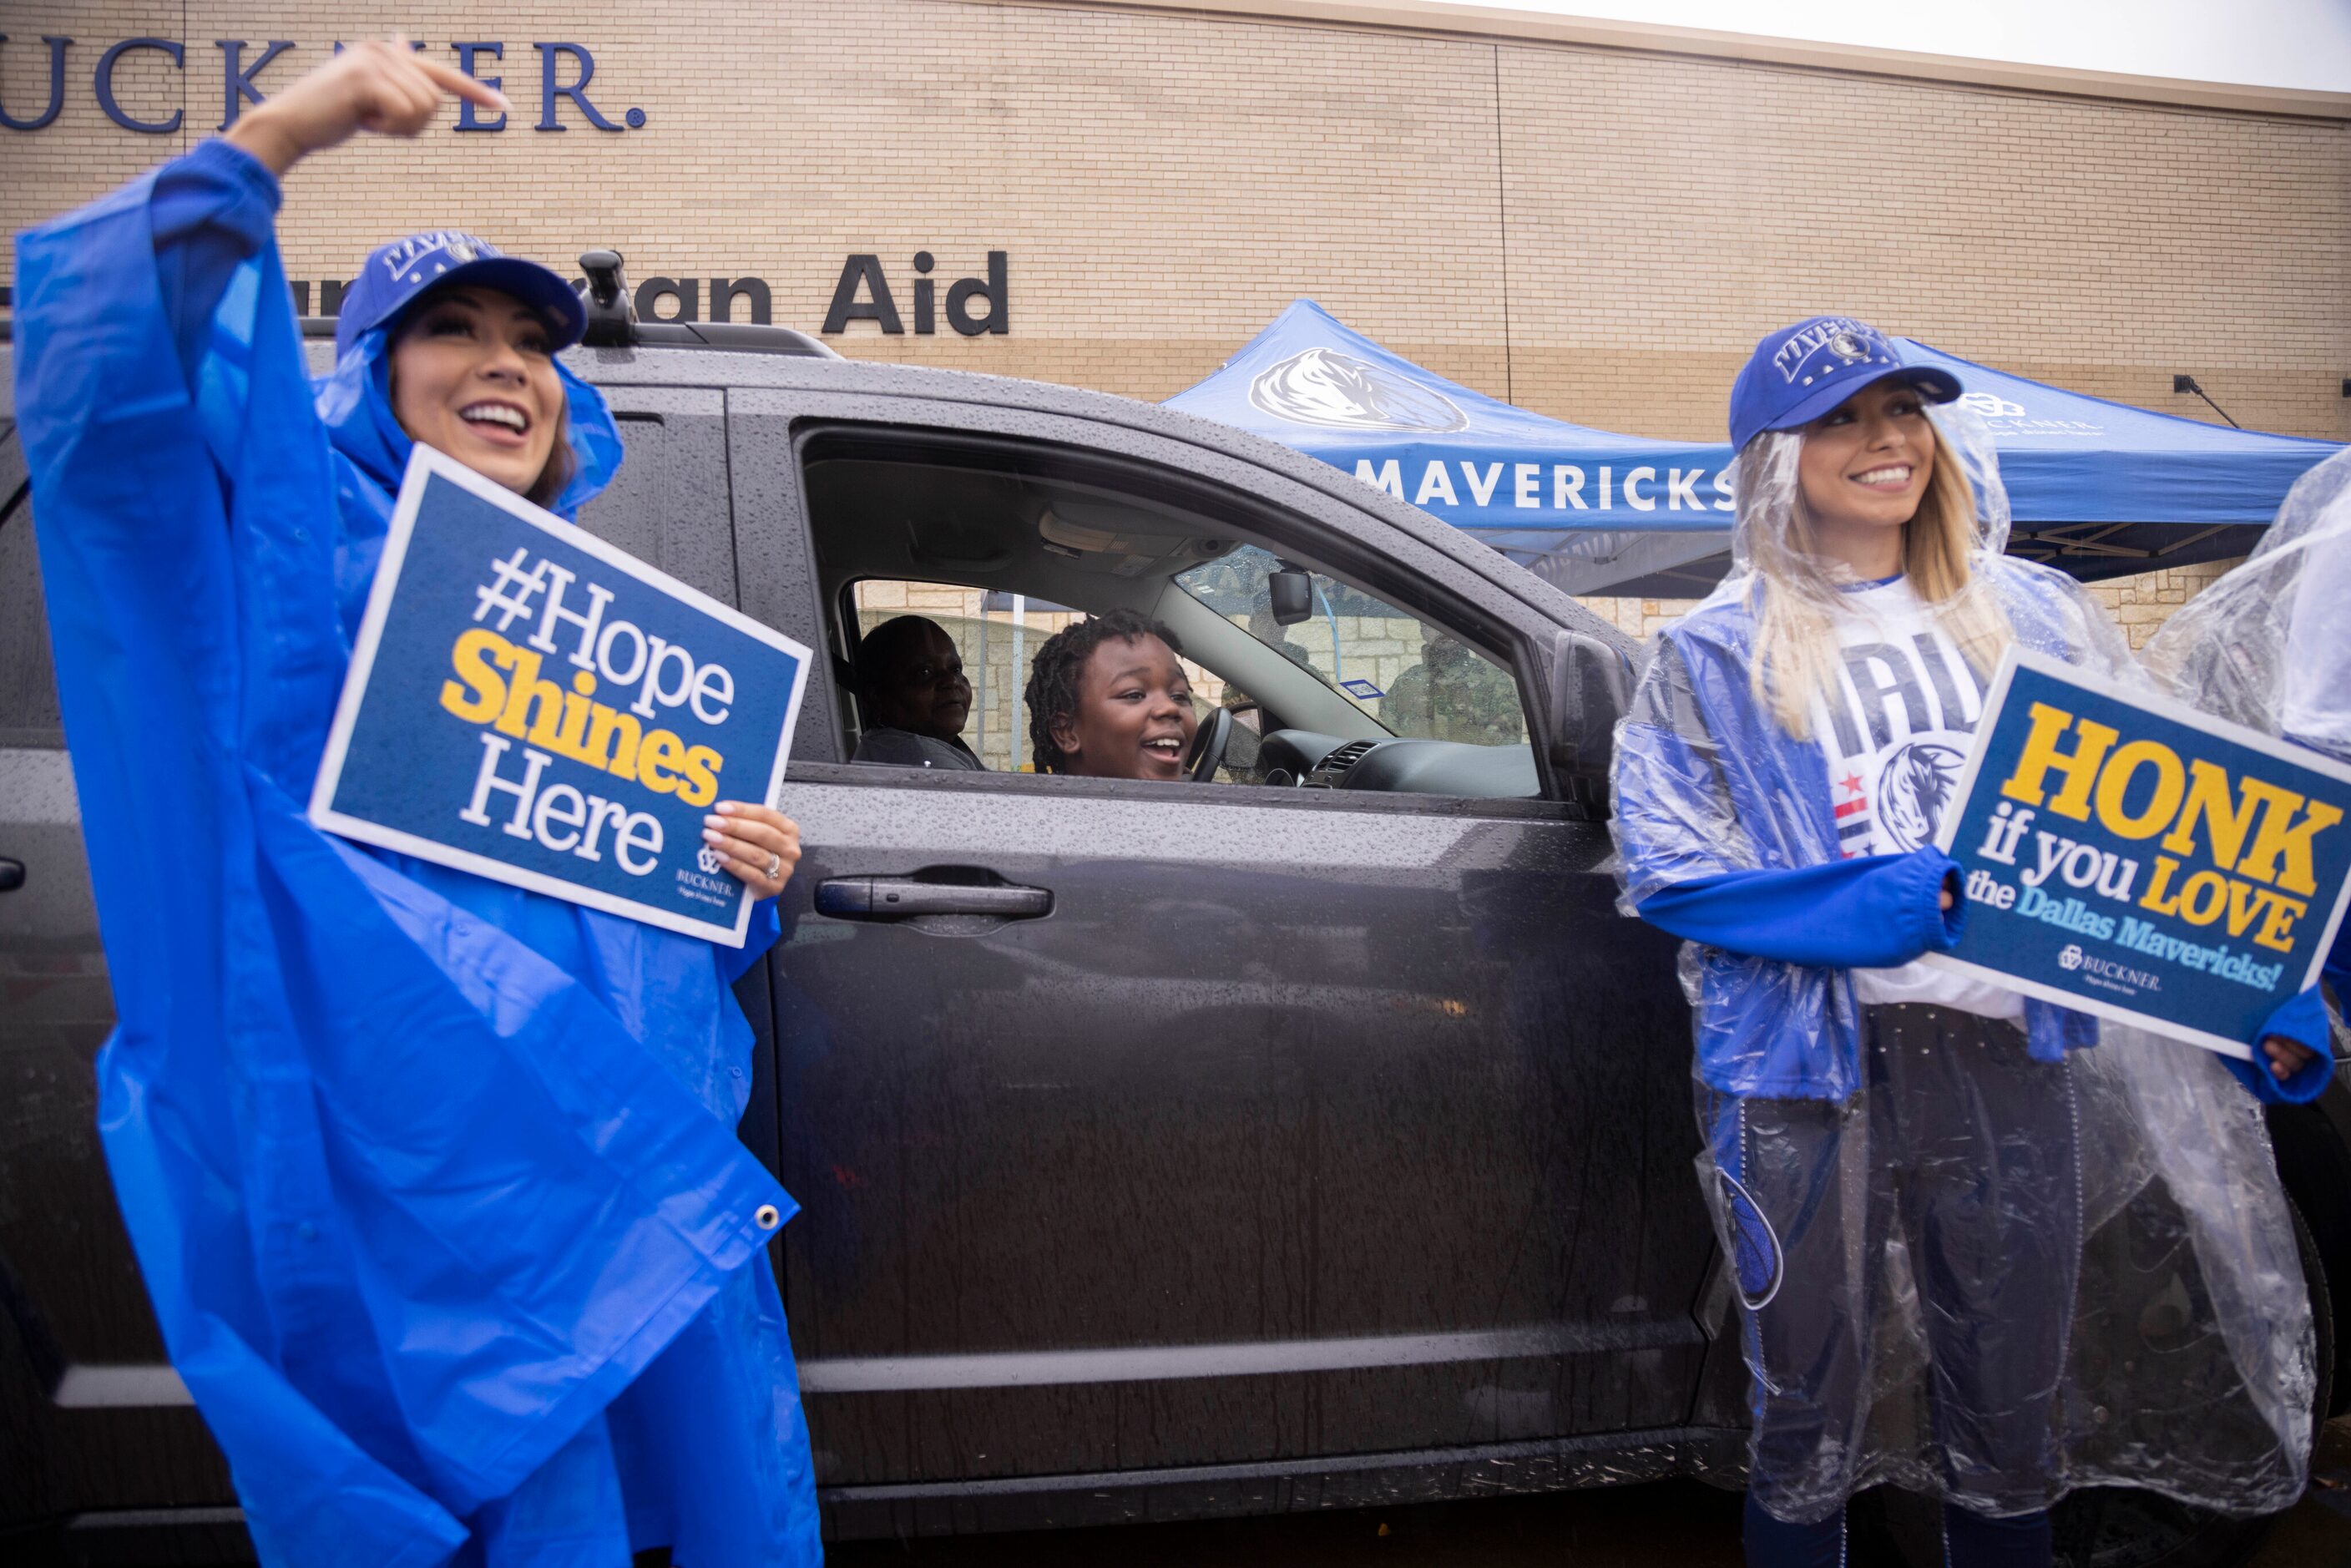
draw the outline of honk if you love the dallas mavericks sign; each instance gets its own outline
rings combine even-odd
[[[2314,983],[2344,908],[2351,856],[2351,769],[2266,736],[2114,686],[2039,655],[2013,650],[1993,685],[1972,755],[1937,841],[1962,865],[1969,915],[1959,947],[1928,961],[1991,978],[2032,996],[2248,1058],[2262,1025],[2274,1007]]]
[[[803,647],[544,511],[433,450],[417,445],[404,479],[309,809],[312,821],[327,831],[718,943],[740,946],[750,914],[748,891],[705,849],[704,817],[722,799],[773,803],[783,774],[809,656]]]

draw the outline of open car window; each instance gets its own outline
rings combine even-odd
[[[1255,545],[1248,545],[1176,576],[1176,586],[1301,667],[1310,671],[1392,735],[1489,746],[1525,744],[1529,738],[1523,706],[1513,676],[1435,623],[1320,572],[1312,572],[1311,614],[1303,622],[1283,626],[1275,616],[1267,579],[1281,564],[1277,557]]]
[[[1498,800],[1538,799],[1544,793],[1519,681],[1493,646],[1494,626],[1429,584],[1430,616],[1417,612],[1414,582],[1375,558],[1355,562],[1381,584],[1371,591],[1348,569],[1361,544],[1237,491],[1182,473],[1050,443],[846,425],[814,430],[799,444],[815,564],[841,706],[843,756],[876,763],[1009,775],[1036,768],[1024,689],[1046,640],[1080,617],[1125,609],[1162,622],[1179,643],[1195,706],[1225,783]],[[935,732],[866,737],[867,704],[854,694],[856,658],[866,636],[900,614],[929,619],[952,641],[972,694],[952,741]],[[1272,612],[1275,595],[1306,612],[1285,626]]]
[[[900,615],[919,615],[939,625],[955,643],[972,690],[972,707],[960,738],[990,771],[1034,772],[1025,689],[1032,660],[1044,641],[1085,615],[1062,604],[1006,590],[987,590],[925,580],[864,579],[851,587],[859,639]],[[1213,671],[1189,658],[1181,659],[1200,716],[1227,701],[1231,687]]]

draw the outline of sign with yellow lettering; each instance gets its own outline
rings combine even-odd
[[[752,900],[704,843],[704,815],[719,800],[776,802],[809,663],[807,649],[535,506],[422,444],[406,472],[310,803],[309,819],[323,830],[727,946],[743,946]]]
[[[1955,951],[1926,959],[2047,1000],[2247,1059],[2271,1010],[2315,982],[2351,886],[2351,769],[2321,756],[2167,701],[2135,694],[2033,653],[2014,649],[1995,680],[1955,805],[1945,813],[1937,842],[1960,863],[1968,907],[1964,935]]]

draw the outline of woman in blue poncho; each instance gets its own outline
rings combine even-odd
[[[99,1060],[101,1129],[121,1204],[172,1359],[225,1451],[265,1563],[626,1564],[632,1551],[666,1544],[682,1568],[820,1560],[807,1438],[767,1243],[794,1206],[732,1134],[748,1097],[752,1034],[729,988],[778,935],[772,901],[738,952],[319,833],[303,815],[328,725],[412,444],[424,442],[569,518],[611,480],[622,447],[601,398],[552,358],[581,336],[582,308],[561,278],[464,234],[437,229],[379,248],[344,300],[332,375],[309,384],[271,231],[280,175],[360,130],[414,135],[451,92],[503,108],[496,92],[398,44],[350,48],[188,155],[18,240],[16,407],[28,459],[60,688],[120,1024]],[[799,858],[796,828],[764,802],[718,803],[706,837],[730,871],[771,902]]]

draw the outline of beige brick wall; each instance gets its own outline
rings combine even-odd
[[[779,321],[816,327],[847,254],[877,253],[908,311],[915,250],[933,250],[941,286],[1010,252],[1009,336],[885,337],[865,323],[836,341],[846,353],[1060,380],[1155,400],[1197,380],[1300,294],[1437,371],[1549,414],[1659,437],[1718,438],[1729,375],[1759,332],[1811,309],[1845,308],[1967,357],[2191,418],[2203,405],[2169,392],[2171,374],[2189,371],[2247,424],[2341,440],[2351,428],[2351,122],[2117,102],[1764,65],[1167,11],[933,0],[667,0],[655,6],[189,0],[170,5],[6,0],[0,97],[17,117],[36,111],[47,84],[40,34],[72,36],[65,113],[46,131],[0,131],[0,222],[12,229],[95,194],[209,133],[222,115],[221,38],[298,41],[260,79],[279,89],[341,37],[409,28],[446,60],[454,39],[502,39],[516,128],[461,136],[445,121],[414,143],[366,140],[305,165],[288,181],[280,228],[292,277],[347,277],[371,244],[419,226],[463,225],[557,263],[595,245],[626,252],[633,276],[764,277]],[[641,131],[536,132],[539,38],[594,50],[593,99],[612,118],[642,107]],[[99,115],[89,74],[107,42],[144,33],[188,41],[184,73],[150,51],[126,57],[117,89],[134,113],[187,112],[175,136],[137,136]]]
[[[2174,611],[2240,562],[2232,559],[2141,573],[2089,585],[2091,594],[2121,626],[2135,651],[2141,648]],[[1697,601],[1599,597],[1586,597],[1578,601],[1625,632],[1643,641],[1694,606]]]
[[[2239,562],[2231,560],[2139,574],[2092,586],[2093,591],[2122,625],[2134,650],[2142,649],[2164,621],[2180,606]]]

